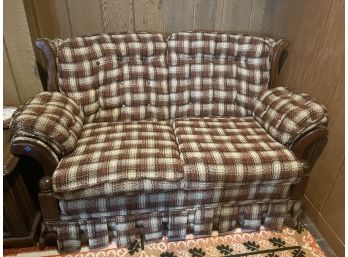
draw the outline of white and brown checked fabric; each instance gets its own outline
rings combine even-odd
[[[227,185],[230,184],[258,183],[267,181],[271,183],[277,181],[295,183],[303,173],[303,167],[301,162],[296,158],[294,154],[283,145],[275,140],[251,117],[236,118],[186,118],[176,119],[174,122],[175,135],[177,140],[181,159],[183,164],[187,188],[192,188],[191,183],[211,184],[212,188],[216,188],[217,184]]]
[[[79,106],[70,98],[58,92],[42,92],[23,105],[14,113],[10,128],[15,135],[25,136],[39,139],[51,147],[59,157],[61,157],[73,151],[82,129],[84,121],[84,116]]]
[[[88,197],[82,194],[80,199],[74,199],[70,200],[60,199],[59,204],[62,215],[77,215],[83,217],[98,213],[112,213],[116,215],[133,215],[140,212],[151,212],[164,211],[171,208],[187,207],[188,208],[199,208],[204,205],[236,202],[243,201],[252,201],[254,200],[267,201],[271,199],[285,199],[289,198],[291,183],[264,183],[264,184],[232,186],[222,189],[218,188],[201,190],[194,189],[186,190],[178,189],[165,192],[146,193],[122,194],[110,196]]]
[[[172,127],[165,122],[138,121],[140,122],[98,123],[86,124],[83,128],[75,150],[61,160],[53,175],[53,189],[57,197],[72,198],[78,198],[87,196],[108,195],[129,192],[150,192],[156,190],[176,190],[180,185],[183,174],[182,167]]]
[[[250,115],[253,109],[253,104],[254,100],[262,90],[268,87],[270,75],[270,59],[276,41],[252,36],[199,32],[195,33],[187,32],[179,32],[171,35],[168,39],[168,72],[171,104],[170,109],[171,117],[174,118],[188,116],[243,116]]]
[[[100,213],[94,216],[87,216],[83,218],[75,215],[67,216],[62,215],[60,221],[49,221],[45,223],[45,228],[46,232],[51,231],[57,232],[58,244],[59,251],[74,251],[78,250],[83,242],[79,232],[84,232],[87,240],[87,243],[90,248],[103,247],[107,246],[111,240],[115,240],[119,247],[125,247],[132,243],[137,238],[136,225],[142,225],[144,229],[144,238],[146,242],[160,240],[163,236],[167,235],[169,240],[178,240],[185,239],[186,235],[191,233],[197,236],[210,235],[213,230],[223,233],[231,231],[237,228],[258,230],[262,226],[270,229],[279,230],[285,226],[296,226],[299,220],[301,201],[287,200],[261,201],[255,201],[209,205],[197,209],[193,208],[181,208],[157,212],[140,213],[133,215],[119,215],[104,213]]]
[[[82,106],[87,122],[92,122],[142,120],[163,120],[169,118],[169,96],[168,92],[166,58],[167,45],[161,34],[137,33],[139,34],[104,34],[93,36],[80,37],[52,42],[57,55],[57,68],[58,86],[61,92],[66,94]]]
[[[272,137],[285,145],[291,145],[295,139],[311,129],[319,125],[326,125],[328,121],[326,107],[307,94],[303,93],[292,92],[282,87],[278,87],[273,89],[263,91],[255,101],[255,108],[253,114],[253,116]]]

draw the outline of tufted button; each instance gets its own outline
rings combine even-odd
[[[150,102],[148,105],[147,103],[147,107],[151,107],[151,106]]]
[[[100,61],[96,61],[96,65],[99,66],[100,65]]]
[[[123,104],[122,107],[126,107],[126,104]]]

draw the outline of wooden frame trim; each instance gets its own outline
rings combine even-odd
[[[326,144],[328,139],[328,131],[326,126],[320,125],[309,131],[295,140],[289,148],[299,159],[306,161],[308,165],[308,170],[312,167],[322,151]]]
[[[323,150],[328,140],[328,131],[326,127],[321,125],[309,131],[303,135],[296,139],[290,147],[290,150],[301,160],[302,160],[305,167],[305,173],[300,182],[291,186],[291,198],[297,200],[302,200],[309,180],[310,171],[314,164],[317,159]]]
[[[42,39],[40,38],[36,40],[36,45],[39,49],[43,51],[46,57],[48,65],[47,78],[47,91],[59,91],[57,85],[58,85],[57,80],[56,61],[56,57],[55,53],[47,39]]]
[[[271,58],[271,68],[270,77],[269,88],[274,88],[278,86],[279,86],[279,74],[282,67],[283,62],[281,62],[281,58],[283,55],[284,51],[288,48],[289,44],[290,43],[286,40],[283,40],[283,39],[279,41],[274,48],[274,50],[273,54]]]
[[[47,145],[42,142],[38,140],[26,137],[18,136],[14,135],[11,144],[10,151],[13,155],[18,156],[24,156],[22,155],[28,156],[34,159],[39,163],[43,170],[45,176],[52,176],[59,162],[58,158],[52,150]]]
[[[38,195],[39,202],[42,216],[44,221],[49,220],[59,220],[59,211],[58,200],[54,196],[52,190],[52,176],[59,162],[59,160],[57,156],[49,146],[37,139],[21,136],[17,136],[15,135],[11,142],[10,152],[14,155],[19,156],[27,156],[32,158],[38,162],[43,169],[44,175],[39,182],[39,187],[41,191]]]

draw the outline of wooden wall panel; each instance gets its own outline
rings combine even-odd
[[[9,63],[6,49],[6,45],[4,45],[3,58],[3,105],[19,106],[21,103],[18,95],[14,78],[12,70]]]
[[[194,20],[193,29],[196,30],[213,31],[216,27],[217,22],[221,27],[221,16],[216,16],[217,13],[221,13],[222,12],[216,9],[218,8],[222,8],[222,5],[218,5],[218,1],[204,0],[197,0],[195,1],[194,12]]]
[[[264,13],[271,0],[167,0],[51,0],[27,0],[33,3],[36,14],[36,19],[40,30],[41,36],[51,38],[59,37],[62,38],[106,32],[106,33],[139,31],[160,32],[167,35],[173,32],[180,31],[202,30],[205,31],[227,31],[257,34],[260,30],[265,19]]]
[[[70,21],[68,15],[67,2],[64,0],[33,0],[36,13],[37,21],[39,25],[40,36],[48,38],[55,38],[59,37],[64,38],[70,37],[72,35],[71,30],[71,26]]]
[[[278,14],[278,18],[270,23],[274,24],[279,23],[278,28],[280,30],[275,33],[276,34],[286,38],[290,41],[289,54],[283,68],[283,83],[294,89],[303,90],[307,89],[308,79],[309,69],[314,66],[313,57],[315,56],[323,31],[324,22],[323,21],[324,17],[327,17],[331,1],[321,0],[315,1],[308,1],[294,0],[292,1],[286,0],[282,9],[283,13]],[[278,4],[276,0],[272,4]]]
[[[100,8],[99,1],[93,0],[68,0],[68,6],[67,4],[72,30],[72,36],[90,35],[102,32],[102,22],[100,12],[101,12]]]
[[[133,13],[132,0],[101,0],[100,4],[102,23],[102,28],[103,32],[110,33],[125,32],[129,32],[133,31]]]
[[[8,56],[8,60],[14,76],[17,88],[18,96],[21,102],[24,102],[34,96],[42,90],[42,85],[40,81],[30,35],[28,25],[26,18],[24,6],[22,1],[5,0],[4,3],[4,19],[3,34]]]
[[[134,2],[134,14],[135,30],[138,31],[157,32],[164,33],[163,16],[164,12],[163,5],[163,0],[138,0]]]
[[[311,94],[327,106],[329,118],[329,141],[322,154],[313,168],[308,186],[305,195],[304,207],[321,232],[340,257],[344,251],[344,236],[343,232],[344,224],[344,217],[342,169],[344,162],[344,29],[344,4],[343,0],[328,1],[324,0],[312,1],[290,0],[267,0],[265,5],[264,12],[268,16],[263,20],[262,31],[271,36],[287,38],[290,42],[289,53],[280,76],[280,83],[287,87]]]
[[[343,243],[345,238],[344,233],[345,226],[344,225],[344,208],[341,207],[345,205],[344,198],[344,184],[345,178],[344,169],[344,165],[342,165],[341,169],[332,186],[331,191],[327,199],[326,199],[324,207],[322,211],[322,215],[327,222],[332,228],[336,233]]]
[[[228,31],[244,33],[248,32],[249,27],[249,23],[253,0],[242,0],[244,1],[236,0],[224,0],[221,30],[224,31]]]
[[[330,84],[333,86],[337,85],[334,96],[332,98],[331,103],[327,104],[329,119],[329,123],[328,127],[329,131],[329,140],[322,154],[318,160],[312,171],[312,175],[306,191],[306,194],[318,211],[322,210],[324,202],[344,160],[344,142],[343,138],[344,132],[344,93],[343,80],[338,85],[337,81]]]
[[[253,0],[251,10],[249,22],[248,27],[248,33],[253,34],[259,34],[261,30],[264,16],[264,12],[266,3],[266,0]]]
[[[194,0],[174,0],[176,1],[168,0],[164,0],[164,30],[166,34],[170,34],[174,32],[181,31],[188,31],[193,30],[194,12]]]

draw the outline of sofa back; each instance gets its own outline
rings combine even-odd
[[[166,41],[161,34],[138,33],[134,34],[105,34],[68,39],[50,41],[50,45],[54,50],[56,59],[57,81],[59,90],[81,105],[87,122],[121,121],[132,120],[163,120],[186,116],[241,116],[250,115],[253,108],[254,100],[262,89],[267,88],[270,78],[272,49],[276,43],[274,40],[249,36],[218,33],[192,32],[173,33]]]
[[[87,122],[93,122],[158,119],[169,119],[169,95],[167,81],[166,53],[167,47],[162,34],[154,34],[140,33],[138,34],[116,34],[112,35],[106,34],[68,39],[56,44],[57,79],[59,89],[82,106]]]
[[[169,86],[171,94],[171,117],[194,116],[246,116],[252,113],[254,100],[262,90],[267,88],[270,78],[272,47],[276,42],[271,39],[265,39],[251,36],[224,34],[220,33],[190,33],[182,32],[172,35],[168,40],[168,48]]]

